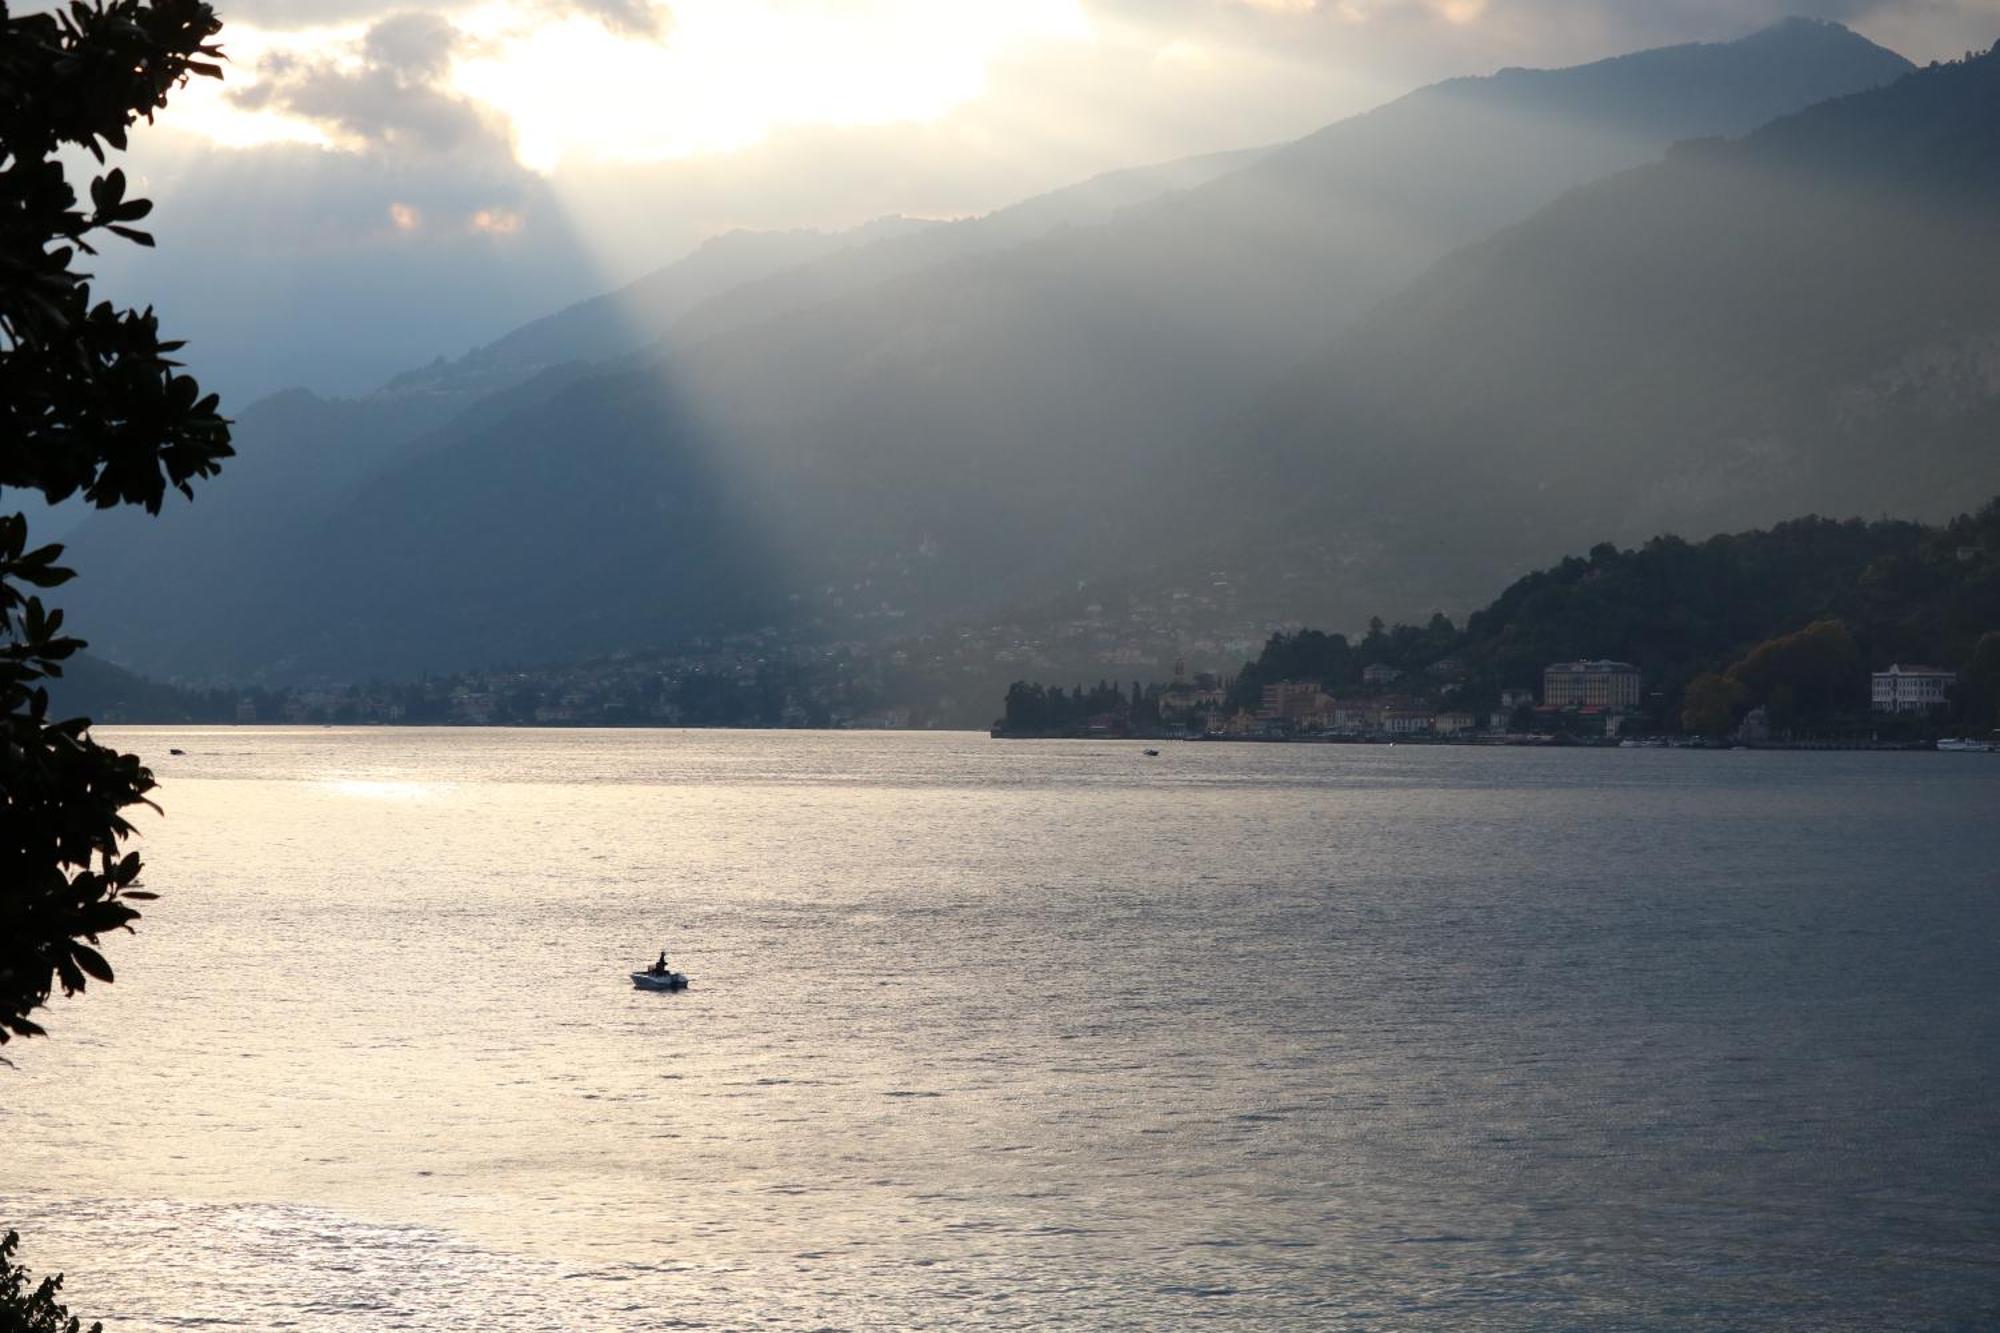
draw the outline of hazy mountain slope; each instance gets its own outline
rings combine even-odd
[[[153,670],[332,672],[472,664],[495,643],[476,622],[494,596],[479,565],[455,561],[438,534],[484,539],[526,521],[553,457],[590,474],[534,527],[535,552],[547,569],[507,603],[522,644],[542,634],[548,659],[575,654],[562,635],[618,628],[639,644],[729,609],[729,595],[683,609],[684,584],[605,581],[625,558],[695,570],[752,608],[832,617],[845,632],[880,616],[905,624],[1028,595],[1162,541],[1160,515],[1205,483],[1175,445],[1225,419],[1318,337],[1463,235],[1520,214],[1605,165],[1644,161],[1690,130],[1746,129],[1778,103],[1874,85],[1907,65],[1834,26],[1793,22],[1744,42],[1642,54],[1576,71],[1518,72],[1426,90],[1182,194],[1122,211],[1112,220],[925,266],[853,291],[850,274],[759,284],[709,327],[691,313],[663,365],[585,378],[451,436],[322,522],[299,523],[282,544],[240,547],[243,577],[196,607],[128,590],[128,612],[96,631],[106,653]],[[753,519],[725,533],[679,517],[663,532],[626,528],[710,485]],[[897,274],[905,254],[955,230],[939,228],[852,253]],[[400,598],[421,588],[440,613],[384,616],[382,578]],[[1226,485],[1205,503],[1238,506],[1252,488]],[[301,619],[333,628],[302,646],[294,632]],[[385,568],[375,550],[400,552],[402,564]],[[1227,508],[1198,519],[1225,525]]]
[[[677,343],[697,342],[722,330],[777,316],[950,260],[1029,241],[1055,229],[1104,223],[1130,207],[1200,184],[1253,162],[1267,150],[1247,149],[1109,172],[978,217],[950,221],[889,217],[843,231],[731,232],[711,240],[687,257],[613,292],[594,297],[524,326],[465,356],[401,376],[388,387],[393,391],[487,391],[569,361],[604,361],[637,352],[671,335]]]
[[[802,530],[843,569],[865,559],[903,564],[921,547],[932,570],[908,607],[919,615],[1015,594],[1130,543],[1156,539],[1159,502],[1187,490],[1168,445],[1225,421],[1276,375],[1420,266],[1609,166],[1647,161],[1685,133],[1748,129],[1807,100],[1877,85],[1909,69],[1907,62],[1834,25],[1792,21],[1741,42],[1648,52],[1570,71],[1510,73],[1438,86],[1316,134],[1207,185],[1132,210],[1104,227],[1062,229],[1032,243],[947,264],[678,349],[672,361],[676,382],[718,423],[739,466],[767,478],[816,478],[818,509],[801,508],[787,532]]]
[[[85,652],[66,662],[63,675],[48,684],[52,718],[87,717],[98,723],[120,723],[141,720],[150,723],[180,722],[192,718],[191,698],[180,690],[151,681],[105,662]]]
[[[652,382],[642,408],[652,422],[683,421],[669,433],[637,437],[619,426],[642,405],[568,391],[513,419],[469,454],[466,447],[434,451],[366,489],[320,532],[308,534],[284,565],[285,595],[266,600],[250,650],[265,637],[291,646],[301,666],[348,662],[399,675],[447,660],[433,646],[451,643],[448,661],[503,664],[604,653],[634,642],[662,642],[719,628],[756,625],[778,613],[782,580],[769,567],[755,502],[705,451],[697,422],[681,413],[673,386]],[[338,563],[314,558],[337,543],[344,551]]]
[[[534,422],[544,404],[571,383],[656,342],[691,312],[717,305],[732,312],[706,316],[709,331],[746,319],[764,318],[957,256],[1001,248],[1061,227],[1103,222],[1123,209],[1254,161],[1262,150],[1245,150],[1109,173],[978,218],[946,223],[889,218],[844,232],[729,233],[631,285],[558,311],[455,360],[441,359],[357,400],[325,399],[301,389],[274,395],[243,409],[235,425],[238,455],[188,510],[172,505],[159,521],[117,512],[89,515],[71,536],[72,556],[92,577],[77,585],[76,609],[122,659],[180,673],[268,670],[295,657],[262,628],[293,598],[303,574],[330,562],[336,570],[355,546],[334,531],[327,551],[309,549],[313,535],[386,465],[411,459],[416,477],[430,476],[420,459],[517,417]]]
[[[1661,162],[1577,191],[1527,222],[1446,261],[1277,392],[1228,454],[1210,457],[1207,475],[1285,481],[1257,492],[1285,517],[1238,531],[1233,560],[1298,563],[1308,547],[1348,572],[1319,585],[1324,604],[1298,613],[1341,617],[1466,603],[1500,574],[1599,539],[1637,539],[1666,529],[1698,536],[1799,512],[1942,517],[2000,489],[2000,54],[1918,72],[1888,88],[1823,104],[1738,141],[1691,144]]]
[[[688,255],[614,291],[590,298],[534,321],[456,359],[439,358],[433,365],[397,377],[385,389],[392,393],[483,393],[516,384],[554,365],[575,361],[598,361],[624,355],[655,342],[691,310],[720,295],[777,273],[881,240],[908,236],[938,224],[896,217],[846,231],[795,230],[779,232],[733,231],[709,240]]]
[[[931,225],[919,231],[858,247],[751,282],[706,301],[664,332],[672,351],[857,294],[955,260],[967,260],[1022,245],[1064,230],[1102,226],[1156,201],[1193,189],[1256,163],[1274,150],[1257,148],[1212,154],[1102,174],[1079,184],[1036,196],[988,215]]]
[[[1208,184],[1126,212],[1106,227],[1064,229],[1016,250],[969,258],[838,300],[792,310],[783,330],[768,321],[741,329],[740,344],[677,360],[709,393],[742,397],[731,373],[786,395],[790,405],[766,403],[766,416],[797,419],[799,433],[817,439],[829,400],[855,416],[910,421],[910,405],[937,400],[923,431],[946,435],[968,420],[989,421],[1007,405],[959,395],[997,384],[1011,400],[1032,399],[1037,412],[1015,434],[1058,428],[1041,417],[1076,419],[1051,451],[1065,458],[1109,444],[1126,456],[1187,419],[1219,416],[1432,262],[1549,202],[1564,189],[1657,157],[1670,143],[1696,135],[1743,132],[1815,101],[1879,85],[1909,70],[1908,62],[1835,25],[1796,19],[1740,42],[1667,48],[1560,71],[1520,71],[1441,84],[1328,128]],[[1085,354],[1052,356],[1050,348],[1074,343]]]
[[[263,399],[235,417],[238,456],[228,461],[222,475],[199,487],[192,504],[172,497],[156,518],[135,510],[92,510],[65,538],[67,562],[80,573],[64,601],[80,634],[119,659],[138,666],[176,660],[180,649],[218,626],[251,614],[265,591],[262,573],[297,540],[300,529],[346,501],[358,479],[381,467],[416,435],[445,425],[455,406],[443,398],[332,400],[296,389]]]
[[[1835,24],[1794,18],[1739,41],[1655,49],[1562,70],[1507,69],[1491,77],[1457,79],[1419,91],[1373,112],[1323,129],[1212,185],[1164,202],[1120,230],[1112,247],[1128,269],[1177,285],[1187,310],[1197,313],[1217,347],[1287,364],[1345,327],[1366,308],[1449,252],[1527,216],[1570,187],[1655,159],[1668,144],[1690,138],[1740,134],[1816,102],[1887,83],[1912,68],[1906,60]]]
[[[150,671],[205,673],[284,659],[283,645],[265,638],[247,660],[216,652],[216,644],[255,639],[268,607],[285,603],[298,546],[375,474],[424,450],[437,449],[541,402],[584,372],[587,353],[628,352],[658,335],[632,329],[639,303],[650,300],[663,316],[677,316],[722,289],[825,254],[857,239],[813,232],[724,236],[626,290],[624,307],[605,296],[537,322],[457,362],[439,362],[358,399],[328,399],[299,388],[276,394],[233,412],[236,455],[218,476],[199,488],[193,505],[170,503],[158,518],[120,511],[92,512],[67,535],[70,561],[82,574],[69,601],[76,624],[88,626],[107,654]],[[337,541],[331,551],[312,553],[309,561],[340,560],[346,545]],[[555,351],[567,338],[581,350],[572,357]]]
[[[1793,22],[1738,43],[1644,53],[1575,70],[1508,74],[1442,85],[1328,129],[1210,184],[1129,212],[1107,227],[1063,229],[1031,244],[938,267],[686,349],[674,359],[676,376],[735,429],[738,446],[767,466],[796,465],[902,479],[917,471],[950,488],[970,473],[994,472],[993,522],[1019,521],[1067,495],[1100,513],[1106,488],[1128,489],[1160,461],[1160,443],[1222,419],[1293,362],[1419,268],[1609,167],[1643,163],[1689,132],[1747,130],[1804,100],[1874,86],[1908,69],[1906,62],[1833,25]],[[919,525],[926,514],[896,511]]]

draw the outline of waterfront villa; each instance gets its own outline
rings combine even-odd
[[[1596,708],[1620,710],[1637,708],[1640,698],[1640,674],[1637,667],[1628,663],[1606,660],[1580,660],[1551,664],[1543,672],[1543,705],[1554,708]]]
[[[1872,673],[1871,706],[1874,711],[1891,713],[1928,710],[1946,703],[1948,690],[1957,680],[1953,671],[1919,665],[1892,664],[1887,670]]]

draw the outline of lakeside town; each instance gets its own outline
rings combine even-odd
[[[1993,747],[2000,729],[2000,500],[1936,526],[1809,517],[1695,543],[1664,535],[1629,550],[1603,543],[1518,579],[1460,623],[1439,612],[1423,623],[1388,625],[1378,616],[1358,638],[1310,629],[1277,632],[1234,674],[1191,672],[1180,662],[1163,685],[1052,686],[1025,680],[1010,685],[993,735],[1005,737],[1120,735],[1155,738],[1534,744],[1773,746],[1808,748]]]
[[[88,657],[75,660],[54,693],[54,707],[107,722],[907,729],[990,729],[994,736],[1532,744],[1848,747],[1990,746],[2000,718],[2000,500],[1940,526],[1809,518],[1693,544],[1666,536],[1625,551],[1605,543],[1517,580],[1481,611],[1392,626],[1376,616],[1357,638],[1277,622],[1239,599],[1244,578],[1215,575],[1207,589],[1148,594],[1089,587],[1057,602],[881,639],[851,633],[820,617],[586,660],[432,674],[398,682],[153,682]]]
[[[1353,690],[1331,691],[1320,681],[1190,670],[1177,660],[1169,683],[1053,688],[1016,683],[989,734],[1002,739],[1076,738],[1274,742],[1421,743],[1711,748],[1716,746],[2000,750],[2000,733],[1959,735],[1949,724],[1959,672],[1923,664],[1893,663],[1866,676],[1867,711],[1840,715],[1803,732],[1774,730],[1770,707],[1752,707],[1728,728],[1662,730],[1659,695],[1636,664],[1605,658],[1548,663],[1536,687],[1481,688],[1460,661],[1444,657],[1413,673],[1381,661],[1361,667]],[[186,720],[247,725],[401,725],[583,727],[731,727],[882,730],[924,727],[928,720],[895,703],[897,667],[849,644],[815,651],[772,647],[761,657],[748,657],[742,644],[717,643],[706,651],[669,657],[625,657],[556,670],[454,674],[406,684],[294,690],[218,690],[179,696]],[[158,710],[140,707],[106,720],[155,720]]]
[[[1271,634],[1263,656],[1233,673],[1194,671],[1177,659],[1168,682],[1049,687],[1016,681],[989,733],[999,739],[1051,738],[1712,747],[2000,749],[2000,733],[1957,727],[1961,674],[1948,668],[1899,661],[1844,681],[1845,706],[1809,708],[1811,726],[1798,727],[1797,689],[1787,688],[1783,704],[1731,709],[1742,689],[1718,675],[1687,681],[1671,693],[1633,662],[1581,658],[1545,664],[1535,684],[1498,686],[1463,660],[1446,655],[1413,669],[1374,659],[1352,671],[1348,687],[1269,670],[1273,649],[1320,641],[1347,652],[1344,639],[1303,630]],[[184,721],[227,724],[848,729],[953,729],[991,671],[986,636],[957,633],[874,647],[858,642],[807,646],[767,633],[699,643],[681,654],[631,654],[557,667],[428,676],[413,682],[318,687],[187,690],[124,678],[126,692],[94,709],[107,722]],[[1400,644],[1405,657],[1424,633],[1440,641],[1457,630],[1440,616],[1425,630],[1376,628],[1363,643]],[[1716,717],[1701,717],[1705,692],[1722,708]]]
[[[1235,599],[1236,579],[1218,569],[1206,583],[1140,595],[1105,587],[1039,606],[898,634],[901,611],[841,617],[813,614],[800,622],[695,638],[677,649],[628,651],[570,662],[503,664],[387,681],[150,681],[121,672],[90,680],[83,665],[56,692],[76,698],[70,706],[108,723],[188,720],[209,723],[664,726],[981,729],[992,724],[994,703],[1020,674],[1161,677],[1182,654],[1209,664],[1243,663],[1271,635],[1297,626]],[[857,583],[852,598],[880,591]]]
[[[1337,696],[1317,681],[1282,679],[1260,685],[1253,708],[1234,679],[1176,668],[1174,681],[1164,687],[1135,687],[1128,693],[1108,684],[1066,692],[1022,684],[1009,693],[1006,714],[991,730],[995,738],[1106,738],[1390,743],[1415,741],[1515,745],[1587,744],[1637,747],[1733,747],[1939,749],[2000,752],[2000,734],[1948,737],[1936,734],[1951,705],[1958,673],[1926,665],[1895,663],[1868,676],[1868,713],[1803,733],[1774,731],[1769,707],[1750,708],[1732,728],[1662,732],[1655,727],[1641,670],[1631,663],[1605,659],[1550,663],[1541,673],[1540,689],[1501,688],[1489,708],[1473,706],[1465,667],[1443,658],[1415,679],[1387,663],[1373,662],[1361,669],[1359,691]]]

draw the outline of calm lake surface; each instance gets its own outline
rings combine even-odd
[[[120,981],[49,1010],[50,1040],[9,1045],[0,1075],[0,1226],[19,1226],[34,1268],[69,1270],[66,1300],[116,1333],[212,1326],[301,1330],[935,1326],[1539,1328],[1994,1328],[2000,1307],[2000,756],[1200,745],[995,742],[969,735],[243,729],[103,731],[154,761],[168,817],[144,821],[151,906],[139,935],[107,942]],[[636,993],[625,976],[665,946],[695,986],[683,995]]]

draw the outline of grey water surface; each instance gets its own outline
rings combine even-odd
[[[2000,756],[1238,745],[996,742],[970,735],[244,729],[103,731],[156,761],[166,818],[143,821],[152,904],[139,935],[107,942],[119,982],[51,1007],[49,1040],[9,1045],[0,1075],[0,1226],[20,1226],[33,1267],[69,1271],[66,1300],[116,1333],[201,1327],[303,1330],[1163,1326],[1191,1320],[1231,1327],[1979,1329],[2000,1325]],[[684,995],[635,992],[625,975],[665,946],[694,984]]]

